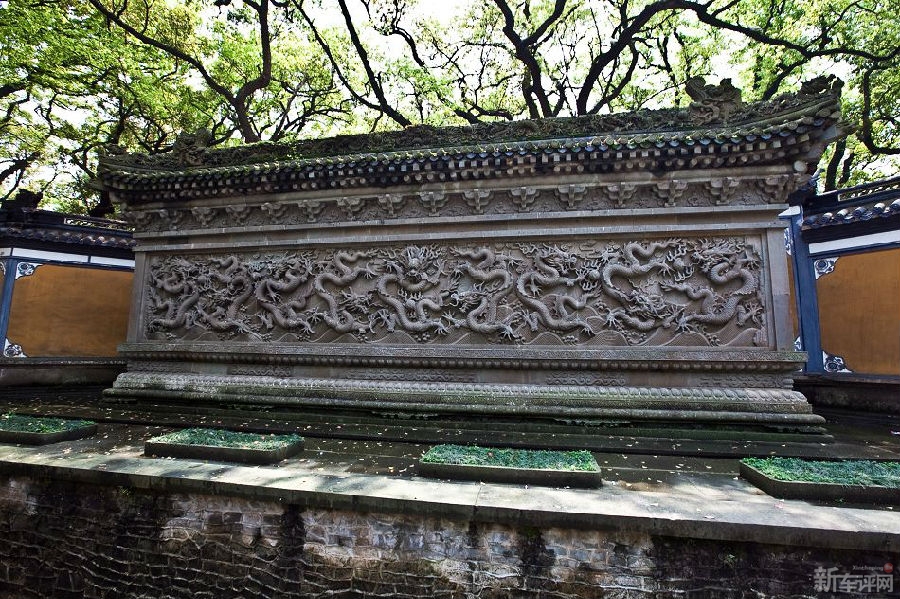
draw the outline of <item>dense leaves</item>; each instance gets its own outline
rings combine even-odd
[[[900,84],[900,2],[893,0],[446,0],[336,0],[13,0],[0,6],[0,198],[25,186],[70,209],[97,202],[88,182],[95,175],[97,156],[102,151],[162,152],[170,149],[178,132],[205,130],[212,145],[308,138],[421,125],[458,125],[500,120],[592,114],[686,104],[684,81],[700,75],[712,82],[728,77],[744,91],[744,100],[766,99],[798,88],[801,82],[822,74],[836,74],[845,80],[845,111],[853,132],[831,149],[822,165],[824,186],[831,188],[895,173],[900,154],[897,101]]]

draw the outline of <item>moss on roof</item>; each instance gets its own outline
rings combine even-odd
[[[620,138],[639,136],[642,143],[690,137],[692,132],[728,137],[729,132],[760,132],[768,125],[773,125],[825,104],[837,105],[837,93],[788,94],[772,100],[743,105],[723,119],[702,110],[703,105],[693,104],[689,107],[637,111],[618,114],[492,122],[465,126],[436,127],[429,125],[415,125],[402,130],[302,140],[284,143],[265,142],[224,148],[205,148],[202,135],[184,135],[170,152],[156,155],[124,154],[103,157],[102,163],[111,170],[177,170],[287,162],[343,156],[402,153],[406,151],[419,154],[428,149],[464,148],[477,150],[481,148],[518,147],[529,142],[593,137]]]

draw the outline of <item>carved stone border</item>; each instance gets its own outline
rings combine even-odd
[[[268,403],[356,409],[393,409],[471,414],[527,414],[534,417],[550,417],[563,415],[606,418],[610,417],[688,421],[728,421],[749,423],[822,424],[822,418],[811,413],[811,408],[802,395],[789,389],[663,387],[551,386],[520,384],[470,384],[464,383],[381,381],[315,378],[293,379],[259,376],[254,377],[128,372],[118,378],[114,388],[106,391],[107,396],[177,397],[197,401],[230,402],[236,398],[245,403]]]
[[[394,220],[408,218],[480,216],[490,214],[518,214],[588,210],[673,208],[678,206],[707,207],[735,205],[782,204],[804,176],[793,174],[775,174],[751,177],[722,176],[699,182],[676,178],[653,182],[623,182],[599,184],[582,183],[547,186],[525,186],[506,188],[475,188],[456,192],[437,190],[414,192],[397,192],[275,201],[242,202],[225,205],[139,209],[131,208],[125,215],[138,232],[165,232],[183,230],[230,229],[262,226]]]
[[[563,358],[558,357],[566,348],[557,347],[516,349],[473,347],[442,348],[439,352],[427,347],[390,346],[382,353],[367,352],[367,348],[337,348],[324,344],[313,347],[257,346],[237,343],[233,350],[223,351],[213,344],[204,348],[181,342],[178,350],[170,350],[165,344],[141,343],[121,345],[120,353],[129,360],[141,360],[142,370],[148,370],[144,365],[148,361],[154,364],[192,362],[239,364],[298,365],[360,367],[388,367],[466,369],[474,368],[614,371],[666,371],[748,373],[768,373],[793,372],[806,361],[805,352],[780,352],[768,350],[723,351],[695,350],[690,348],[610,349],[591,349],[574,352]]]

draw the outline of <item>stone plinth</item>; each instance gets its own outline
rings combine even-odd
[[[745,106],[721,123],[707,103],[682,110],[453,129],[415,128],[374,138],[350,137],[289,146],[255,145],[238,151],[185,146],[172,156],[105,163],[102,183],[125,208],[136,228],[136,287],[128,342],[121,349],[130,365],[106,394],[111,398],[350,411],[386,416],[443,417],[727,431],[816,432],[820,419],[791,387],[791,376],[803,363],[788,322],[788,283],[782,225],[777,218],[789,193],[805,182],[839,118],[835,91],[802,94]]]

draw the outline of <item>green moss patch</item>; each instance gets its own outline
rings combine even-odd
[[[422,456],[421,462],[426,463],[458,465],[500,467],[523,469],[557,470],[579,472],[598,472],[599,468],[591,453],[587,451],[563,451],[487,448],[475,446],[464,446],[447,444],[433,447]]]
[[[192,428],[177,431],[153,438],[149,442],[199,446],[203,446],[270,451],[303,441],[301,436],[294,434],[288,434],[284,435],[237,432],[218,429]]]
[[[27,433],[39,433],[43,434],[60,433],[80,429],[93,425],[93,422],[85,420],[72,420],[48,417],[39,417],[15,414],[5,414],[0,417],[0,431]]]
[[[742,462],[771,478],[779,481],[835,484],[849,486],[872,486],[894,488],[900,488],[900,462],[879,462],[867,460],[827,461],[806,460],[797,458],[773,458],[745,458]]]

